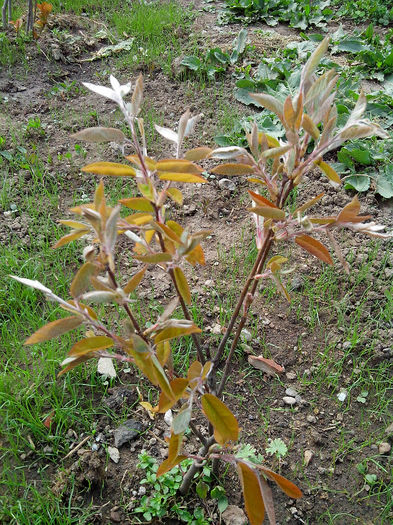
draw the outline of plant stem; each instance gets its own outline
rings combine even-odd
[[[184,477],[181,485],[178,491],[183,495],[187,494],[195,474],[199,472],[203,468],[203,463],[197,462],[199,461],[195,461],[191,466],[187,472]],[[206,442],[200,449],[198,453],[199,456],[205,457],[208,452],[210,447],[215,441],[214,436],[211,436]]]
[[[248,311],[253,299],[258,284],[257,280],[253,279],[249,296],[250,300],[245,308],[239,324],[227,358],[222,378],[217,392],[217,396],[220,397],[227,381],[230,370],[232,358],[238,342],[240,335],[248,316]],[[273,242],[273,233],[270,229],[260,252],[263,255],[259,258],[257,270],[254,275],[261,272],[265,263]]]
[[[263,245],[259,251],[256,259],[245,284],[242,291],[237,304],[231,318],[225,333],[218,347],[217,352],[213,360],[214,365],[213,369],[213,373],[217,370],[222,358],[226,343],[233,329],[239,314],[242,306],[252,282],[260,267],[260,263],[264,255],[265,250],[267,243],[270,238],[271,241],[272,234],[270,230],[268,235],[265,239]]]

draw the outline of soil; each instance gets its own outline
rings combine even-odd
[[[345,409],[333,398],[331,385],[318,391],[306,379],[318,371],[321,351],[328,345],[331,360],[340,360],[348,343],[336,325],[336,315],[327,299],[322,298],[318,324],[311,326],[309,298],[301,296],[306,282],[315,283],[322,267],[302,253],[296,254],[299,263],[295,275],[290,277],[298,308],[287,305],[280,297],[266,303],[262,296],[255,301],[251,316],[252,325],[257,327],[249,351],[272,358],[286,370],[280,379],[269,378],[247,366],[246,352],[239,352],[225,398],[231,399],[231,407],[239,420],[244,441],[263,451],[269,438],[280,438],[288,445],[289,453],[280,461],[267,457],[267,464],[296,482],[304,491],[304,498],[292,502],[278,490],[274,490],[278,523],[330,523],[329,516],[342,513],[345,517],[334,524],[374,524],[380,508],[371,500],[364,499],[364,479],[354,466],[376,452],[378,444],[370,441],[362,421],[364,414],[356,403]],[[57,220],[72,205],[74,193],[91,195],[94,184],[90,178],[81,178],[79,169],[84,164],[97,159],[118,160],[121,154],[109,147],[86,147],[86,159],[81,159],[74,151],[70,133],[97,123],[97,114],[106,118],[112,111],[112,104],[91,94],[62,91],[49,95],[58,82],[94,81],[97,71],[102,73],[110,68],[111,61],[86,62],[107,40],[99,42],[93,39],[92,21],[69,15],[54,15],[50,27],[68,30],[69,40],[59,40],[55,32],[47,32],[38,49],[32,46],[28,62],[29,71],[40,73],[24,75],[20,65],[0,75],[0,95],[6,98],[8,113],[0,116],[0,134],[9,138],[16,128],[23,129],[31,119],[39,117],[44,131],[29,129],[24,138],[44,162],[46,177],[59,185],[62,191]],[[165,434],[169,428],[161,418],[153,422],[138,404],[138,377],[129,372],[121,371],[114,389],[102,400],[111,410],[112,418],[105,414],[98,423],[96,434],[57,467],[49,463],[53,493],[77,506],[91,505],[96,511],[91,523],[137,523],[131,510],[138,500],[139,482],[143,475],[136,468],[138,454],[143,448],[160,461],[166,457]],[[185,207],[174,216],[187,222],[192,230],[211,229],[214,233],[204,244],[207,265],[191,276],[193,292],[198,294],[201,310],[211,302],[209,289],[215,282],[221,299],[225,299],[227,274],[220,263],[229,255],[235,238],[243,233],[245,246],[251,246],[252,224],[240,195],[244,192],[243,180],[234,178],[236,191],[223,191],[216,180],[200,188],[186,190]],[[211,93],[213,99],[207,111],[200,103],[199,95],[190,82],[169,78],[158,69],[144,72],[146,106],[165,116],[165,124],[172,127],[185,108],[204,113],[203,138],[210,146],[215,114],[220,110],[214,87],[206,87],[206,99]],[[200,10],[195,25],[207,47],[230,45],[241,26],[220,27],[215,24],[216,14]],[[105,444],[112,446],[116,419],[125,413],[143,425],[144,430],[135,440],[120,447],[120,460],[118,464],[106,459]],[[29,236],[31,220],[22,210],[18,216],[7,216],[0,222],[0,242],[9,243],[18,238],[28,247],[37,241]],[[344,254],[356,253],[351,276],[342,275],[338,282],[344,301],[346,288],[355,280],[370,243],[366,237],[343,234]],[[316,173],[309,177],[306,194],[324,193],[324,214],[336,213],[351,197],[342,190],[336,192]],[[285,26],[278,26],[269,38],[256,31],[264,26],[249,26],[250,39],[257,50],[271,52],[299,36]],[[357,301],[365,301],[364,322],[369,326],[369,317],[379,300],[383,300],[385,283],[380,278],[367,296],[368,282],[360,283],[351,299],[354,309]],[[370,192],[361,198],[364,212],[372,214],[377,223],[392,224],[393,212],[391,202],[381,202]],[[391,341],[393,333],[390,323],[380,328],[380,340],[368,365],[392,360]],[[235,471],[229,470],[223,480],[230,504],[242,506],[242,499]],[[11,182],[16,205],[22,191],[28,191],[31,173],[23,170],[12,175]],[[215,524],[221,523],[213,502],[197,500],[191,495],[187,505],[202,505]],[[157,297],[169,296],[169,283],[150,272]],[[215,309],[203,320],[207,334],[220,322],[220,313]],[[87,437],[69,429],[67,436],[71,450]],[[293,408],[282,401],[287,388],[294,389],[299,397]],[[344,365],[340,385],[348,385],[353,368],[349,362]],[[360,361],[367,341],[352,350],[355,360]],[[197,444],[191,439],[184,445],[189,453],[197,453]],[[377,271],[384,256],[382,249],[375,257],[373,264]],[[230,94],[233,84],[229,73],[222,82]],[[370,420],[377,426],[384,426],[377,414],[369,414]],[[239,113],[249,114],[253,111],[233,101]],[[70,476],[75,478],[76,488],[70,497]],[[381,455],[379,462],[388,467],[389,458]],[[311,451],[312,459],[306,466],[305,451]],[[73,110],[64,120],[64,105]],[[393,261],[391,256],[386,267],[391,272]],[[62,115],[62,120],[53,121],[55,114]],[[301,194],[297,197],[302,202],[308,196]],[[36,471],[28,473],[35,480]],[[63,155],[72,151],[71,159]]]

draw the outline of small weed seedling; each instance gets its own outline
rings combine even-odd
[[[322,157],[347,141],[373,136],[386,137],[386,132],[378,125],[363,117],[366,107],[366,97],[362,92],[346,122],[338,125],[335,91],[338,75],[331,69],[318,77],[316,70],[329,45],[328,37],[320,43],[303,68],[295,95],[288,95],[283,102],[269,94],[255,93],[251,96],[263,107],[273,111],[285,130],[285,138],[281,142],[253,126],[247,137],[248,147],[198,148],[183,152],[183,140],[192,133],[200,116],[191,117],[189,110],[181,116],[177,131],[156,125],[156,131],[176,146],[176,158],[158,160],[148,156],[143,118],[139,117],[143,94],[142,76],[137,79],[131,100],[125,101],[132,84],[121,85],[114,76],[110,76],[111,88],[85,82],[86,88],[117,103],[130,130],[134,153],[125,158],[130,163],[95,162],[84,167],[82,171],[100,176],[123,177],[135,182],[130,188],[131,196],[120,200],[113,207],[107,202],[103,180],[99,183],[92,202],[73,207],[76,218],[59,221],[72,230],[56,243],[56,249],[85,236],[89,243],[83,250],[84,262],[72,280],[69,299],[63,299],[45,285],[36,280],[14,277],[18,281],[42,292],[49,300],[57,302],[67,315],[42,327],[27,339],[26,344],[42,343],[84,325],[88,329],[70,349],[59,376],[94,358],[111,358],[135,366],[160,392],[157,406],[143,405],[152,413],[172,413],[168,455],[147,483],[155,483],[185,460],[192,460],[180,481],[180,471],[169,479],[166,490],[186,494],[191,484],[208,463],[216,474],[219,462],[234,467],[238,474],[244,497],[245,508],[251,525],[261,525],[266,514],[271,524],[276,524],[272,493],[267,480],[273,481],[292,499],[303,495],[297,486],[255,459],[250,448],[239,445],[240,430],[237,418],[221,398],[232,370],[233,358],[261,280],[270,280],[289,301],[282,267],[288,260],[280,255],[268,256],[281,242],[292,243],[328,265],[334,264],[329,250],[320,239],[326,235],[345,270],[350,272],[334,234],[343,228],[381,238],[391,236],[382,232],[384,227],[369,221],[370,217],[360,215],[360,204],[356,196],[337,215],[325,217],[309,214],[310,209],[324,194],[308,195],[308,201],[294,209],[290,195],[314,169],[319,169],[335,187],[341,183],[338,173]],[[207,158],[225,161],[210,170],[214,175],[245,176],[267,194],[248,190],[253,204],[248,209],[255,223],[256,252],[250,271],[222,337],[201,341],[201,331],[190,314],[192,295],[186,274],[187,265],[195,267],[206,262],[201,243],[211,232],[207,231],[192,232],[172,219],[166,211],[172,201],[181,207],[184,193],[174,184],[205,184],[204,169],[196,163]],[[147,280],[147,267],[166,274],[172,283],[173,297],[163,300],[163,313],[151,311],[153,322],[140,321],[134,297],[141,282]],[[127,139],[122,130],[95,126],[81,131],[74,136],[79,141],[97,142],[112,141],[123,144]],[[189,365],[172,359],[172,341],[186,336],[194,347],[197,359]],[[189,454],[182,448],[185,432],[191,432],[201,446],[197,454]],[[117,260],[120,256],[132,259],[137,267],[133,275],[123,275]],[[280,372],[274,362],[265,359],[264,366]],[[123,323],[113,322],[115,310]],[[282,454],[284,449],[276,446],[273,454]],[[132,212],[128,215],[121,214],[121,206]],[[119,237],[122,241],[121,250],[116,249]],[[141,504],[142,514],[150,511]]]

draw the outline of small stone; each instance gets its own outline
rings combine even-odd
[[[97,372],[104,377],[115,378],[117,374],[113,364],[113,360],[110,358],[100,358],[98,361],[97,368]]]
[[[225,525],[246,525],[248,522],[246,515],[242,509],[234,505],[229,505],[226,509],[222,514],[222,519]]]
[[[236,186],[234,182],[229,179],[225,178],[222,178],[218,183],[219,187],[224,190],[227,190],[232,192],[236,190]]]
[[[284,375],[286,375],[287,379],[291,380],[295,380],[297,378],[297,374],[294,372],[288,372]]]
[[[314,455],[313,451],[309,450],[305,450],[304,455],[304,465],[307,467],[311,461]]]
[[[51,448],[48,444],[47,447],[46,445],[43,449],[43,451],[45,454],[49,454],[53,452],[52,446]]]
[[[378,448],[379,454],[388,454],[391,450],[391,446],[390,444],[386,442],[381,442],[383,443],[380,443]]]
[[[296,397],[298,394],[296,390],[290,387],[285,390],[286,395],[292,397]]]
[[[92,447],[91,448],[92,451],[97,451],[99,449],[100,445],[97,443],[93,443]]]
[[[316,421],[317,421],[315,416],[311,414],[308,414],[306,418],[309,423],[316,423]]]
[[[211,333],[215,335],[220,335],[221,333],[222,328],[220,324],[215,324],[212,329]]]
[[[119,450],[115,447],[108,446],[108,453],[110,458],[114,463],[118,463],[120,459],[120,455]]]
[[[248,342],[252,340],[252,336],[251,332],[246,329],[243,329],[240,336],[243,341]]]
[[[143,429],[142,425],[138,422],[132,419],[129,419],[123,424],[118,427],[114,432],[114,442],[116,449],[124,444],[137,438],[139,434]]]
[[[283,401],[286,405],[290,405],[291,406],[296,404],[297,402],[295,398],[290,396],[285,396],[283,397]]]
[[[348,349],[352,347],[352,345],[351,341],[345,341],[342,345],[342,349],[344,350]]]
[[[145,495],[146,493],[146,487],[144,486],[140,486],[138,490],[138,495],[141,496]]]
[[[302,289],[304,285],[304,280],[301,276],[297,276],[295,275],[292,280],[291,282],[291,286],[294,291]]]
[[[113,522],[117,523],[121,523],[122,520],[121,515],[119,511],[115,511],[112,509],[110,514],[110,518]]]
[[[211,279],[209,279],[205,281],[204,285],[208,287],[213,287],[214,285],[214,281]]]

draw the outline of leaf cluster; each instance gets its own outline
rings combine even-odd
[[[201,76],[205,76],[210,80],[214,79],[217,74],[224,73],[228,67],[232,66],[236,63],[246,50],[247,30],[242,29],[239,33],[234,42],[233,47],[231,52],[225,51],[219,48],[215,48],[207,50],[204,56],[200,58],[194,55],[189,55],[184,57],[181,62],[181,65]]]
[[[222,17],[222,21],[227,23],[237,21],[244,23],[250,23],[254,21],[262,21],[271,26],[276,26],[279,22],[289,23],[290,26],[304,30],[310,26],[325,27],[327,23],[333,17],[334,11],[330,8],[331,4],[330,0],[311,2],[308,0],[226,0],[226,11]]]

